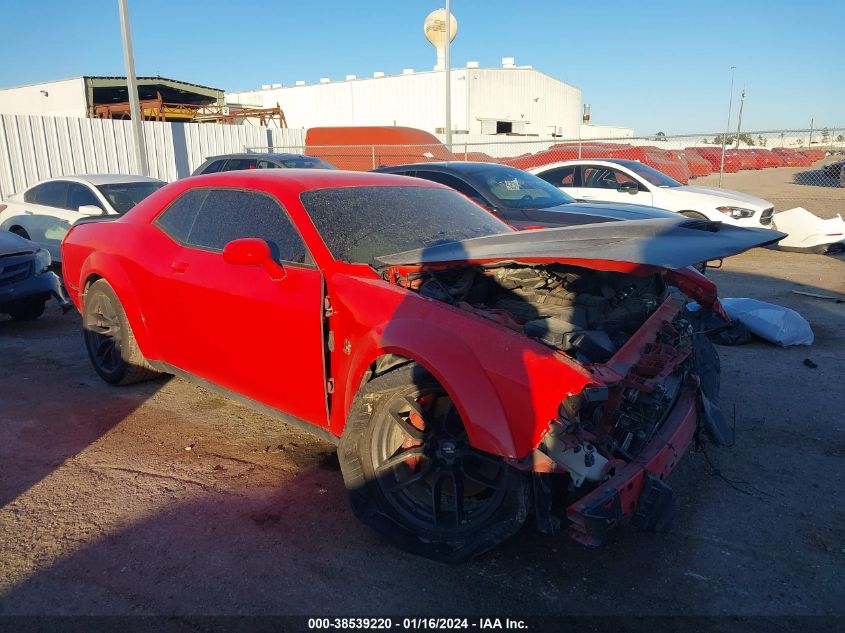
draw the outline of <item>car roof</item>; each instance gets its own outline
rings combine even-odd
[[[43,180],[33,185],[33,187],[44,182],[57,181],[70,181],[93,185],[95,186],[111,184],[121,184],[137,182],[148,182],[163,183],[164,181],[156,178],[144,176],[127,174],[84,174],[80,175],[73,175],[59,176]]]
[[[207,161],[213,160],[237,158],[262,159],[275,159],[280,160],[305,157],[310,158],[315,158],[304,154],[274,152],[244,152],[240,153],[234,153],[207,157]]]
[[[431,188],[449,188],[436,183],[412,177],[383,173],[336,170],[321,170],[292,168],[283,170],[249,170],[227,171],[195,176],[178,181],[194,186],[232,185],[237,186],[248,186],[252,182],[270,187],[274,184],[284,183],[290,185],[298,186],[302,191],[318,189],[363,186],[407,186]]]
[[[512,166],[480,161],[476,162],[472,161],[438,161],[434,162],[427,162],[413,163],[391,166],[380,167],[372,171],[387,173],[392,170],[423,169],[433,169],[448,170],[458,172],[469,172],[484,167],[495,167],[517,169]]]

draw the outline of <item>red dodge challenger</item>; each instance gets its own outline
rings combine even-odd
[[[313,170],[224,172],[182,180],[160,189],[124,215],[76,223],[62,243],[65,283],[83,318],[85,345],[96,372],[110,384],[127,384],[169,373],[188,378],[312,431],[335,443],[353,509],[362,521],[409,551],[443,561],[459,561],[492,547],[514,534],[532,512],[541,531],[552,532],[563,524],[571,536],[586,544],[599,544],[611,527],[627,523],[653,529],[668,522],[673,492],[664,480],[700,432],[727,444],[731,433],[716,405],[719,385],[718,356],[700,330],[701,314],[721,311],[713,284],[688,265],[731,255],[782,238],[783,234],[682,218],[627,221],[519,233],[462,195],[437,183],[394,175]],[[695,314],[685,308],[691,298],[703,307]]]

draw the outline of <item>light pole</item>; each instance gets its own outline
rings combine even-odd
[[[140,175],[148,175],[145,143],[144,141],[138,90],[133,57],[127,0],[118,0],[122,37],[125,67],[127,78],[127,86],[130,105],[131,121],[134,142],[136,169]]]
[[[734,80],[736,66],[731,66],[731,77],[729,106],[727,123],[722,145],[719,180],[718,186],[721,188],[724,168],[726,145],[729,132],[732,107],[732,103]]]
[[[450,0],[445,0],[445,9],[446,13],[445,20],[445,24],[446,32],[444,58],[445,82],[445,131],[446,145],[449,151],[452,152],[451,100],[450,53],[451,31],[451,23]]]
[[[742,121],[742,117],[745,97],[746,97],[746,90],[744,86],[741,93],[740,110],[739,108],[737,131],[735,145],[735,149],[739,149],[740,139],[740,133]]]

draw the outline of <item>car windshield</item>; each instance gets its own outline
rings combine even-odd
[[[305,168],[328,169],[336,169],[334,166],[320,159],[307,156],[300,157],[280,159],[280,163],[287,168]]]
[[[127,183],[116,183],[112,184],[98,185],[97,188],[109,202],[116,212],[123,215],[137,204],[157,190],[166,184],[162,182],[129,182]]]
[[[459,193],[448,189],[407,186],[363,186],[314,190],[301,193],[299,198],[331,253],[337,259],[357,263],[376,265],[375,259],[382,256],[437,244],[512,232],[511,228]]]
[[[650,183],[658,187],[680,187],[682,184],[663,173],[645,164],[636,162],[632,162],[625,165],[632,171]]]
[[[546,181],[534,175],[512,167],[490,165],[466,172],[485,193],[500,202],[502,206],[513,208],[545,208],[574,202],[574,199]]]

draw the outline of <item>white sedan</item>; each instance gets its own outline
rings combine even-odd
[[[660,208],[690,216],[742,226],[772,228],[773,204],[761,198],[735,191],[710,187],[683,185],[665,174],[637,161],[620,159],[580,159],[548,164],[527,170],[561,189],[576,199],[589,202],[600,201],[633,203]]]
[[[45,180],[0,202],[0,230],[10,231],[34,242],[49,251],[54,262],[61,262],[61,242],[71,225],[82,217],[123,214],[166,183],[158,179],[140,176],[107,174],[101,175],[67,176]]]

